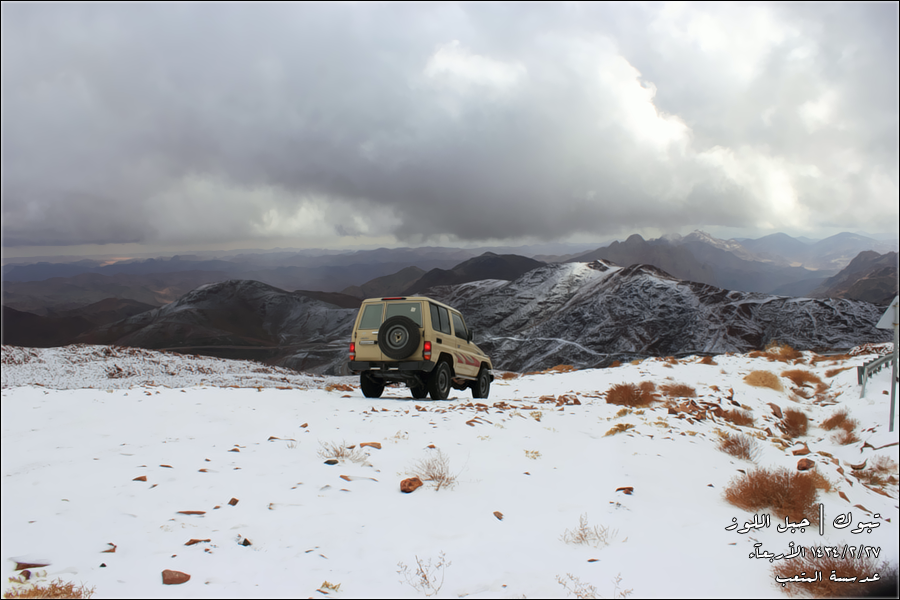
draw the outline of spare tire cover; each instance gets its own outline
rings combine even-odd
[[[383,353],[392,359],[401,359],[406,358],[413,354],[418,347],[420,340],[419,328],[413,320],[405,316],[395,316],[384,321],[378,332],[378,343]]]

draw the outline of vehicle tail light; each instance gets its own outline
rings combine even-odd
[[[431,341],[425,341],[423,350],[424,360],[431,360],[432,346]]]
[[[350,341],[349,358],[351,361],[355,361],[355,343]]]

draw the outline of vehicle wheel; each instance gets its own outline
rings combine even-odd
[[[428,396],[428,392],[427,387],[423,384],[418,385],[409,385],[410,393],[414,399],[423,399]]]
[[[482,367],[479,372],[476,380],[472,384],[472,390],[473,398],[480,399],[484,399],[488,398],[490,390],[490,376],[486,368]]]
[[[414,321],[407,317],[398,315],[387,319],[380,327],[378,333],[378,343],[383,353],[393,359],[401,359],[406,358],[413,354],[419,346],[420,334],[418,327]]]
[[[383,383],[376,380],[369,376],[367,372],[362,372],[360,376],[360,387],[365,397],[370,398],[377,398],[381,397],[385,387]]]
[[[450,390],[452,374],[449,365],[445,362],[441,361],[436,366],[432,372],[427,384],[427,387],[431,397],[434,400],[443,400],[448,398]]]

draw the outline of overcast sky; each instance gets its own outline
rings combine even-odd
[[[2,235],[5,254],[100,248],[333,247],[359,245],[438,245],[539,240],[601,240],[703,229],[721,237],[784,232],[818,238],[840,231],[896,232],[898,221],[898,4],[461,4],[336,4],[4,3],[2,7]]]

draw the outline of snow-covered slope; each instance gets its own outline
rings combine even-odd
[[[427,290],[427,294],[460,309],[475,332],[477,344],[490,352],[496,365],[525,372],[564,363],[582,367],[609,364],[612,360],[651,355],[673,355],[698,352],[719,353],[760,349],[774,339],[800,349],[845,349],[861,343],[889,340],[889,332],[873,328],[884,309],[867,303],[844,300],[793,298],[724,290],[712,286],[679,280],[649,265],[634,265],[624,269],[599,260],[593,263],[556,264],[534,270],[512,283],[493,282]]]
[[[792,364],[741,355],[716,357],[717,364],[651,359],[615,368],[538,374],[494,381],[489,399],[475,404],[467,393],[439,402],[409,399],[405,388],[388,388],[383,399],[364,399],[352,378],[294,378],[249,362],[221,361],[147,351],[74,346],[44,350],[2,349],[2,546],[4,591],[18,586],[9,577],[24,579],[16,563],[39,563],[28,569],[31,584],[60,579],[95,588],[95,597],[355,597],[414,598],[439,590],[438,596],[479,598],[604,596],[631,590],[634,597],[733,598],[786,598],[773,568],[798,563],[783,556],[792,547],[868,547],[879,556],[866,562],[841,561],[841,577],[885,576],[898,559],[897,431],[888,433],[889,370],[875,375],[861,400],[854,367],[876,356],[871,354],[822,360],[808,352]],[[825,512],[822,525],[781,533],[770,508],[758,512],[765,525],[755,526],[754,513],[728,504],[723,491],[754,468],[797,470],[798,460],[808,458],[833,489],[819,492],[812,506]],[[408,495],[400,492],[400,480],[443,457],[456,484],[436,491],[432,482]],[[658,400],[643,409],[629,409],[606,403],[613,384],[654,384]],[[754,463],[719,450],[721,434],[746,434],[758,447]],[[843,407],[855,421],[856,441],[844,444],[822,422]],[[808,432],[790,441],[775,411],[800,410],[809,417]],[[744,378],[752,371],[768,371],[785,391],[751,386]],[[821,387],[797,386],[783,373],[796,368],[822,380]],[[191,580],[171,587],[161,583],[164,569],[187,573]],[[893,468],[893,483],[872,484],[876,463]],[[730,408],[747,411],[754,423],[738,426],[723,416]],[[696,396],[666,396],[665,384],[690,385]],[[141,374],[132,378],[104,376],[119,369]],[[335,448],[343,452],[335,465],[324,464]],[[431,588],[414,575],[419,560]],[[585,544],[573,543],[577,530],[588,536]],[[807,584],[786,583],[795,594]],[[753,558],[768,551],[778,559]]]

